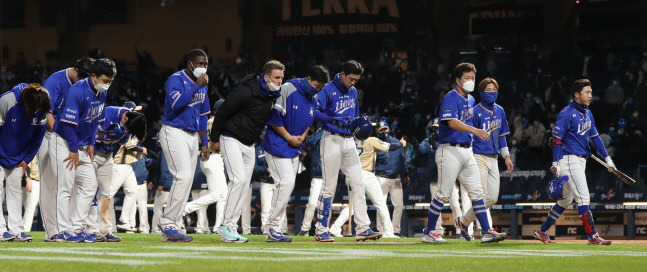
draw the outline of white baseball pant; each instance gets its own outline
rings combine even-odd
[[[113,178],[110,187],[110,208],[112,215],[113,231],[116,232],[116,219],[114,205],[114,195],[118,192],[119,188],[123,187],[124,196],[121,213],[119,220],[126,224],[129,227],[135,225],[135,222],[130,222],[131,218],[131,214],[136,207],[137,189],[137,180],[133,168],[128,164],[123,164],[115,163],[113,166]]]
[[[195,230],[196,232],[200,231],[205,232],[211,231],[209,229],[207,215],[207,209],[208,205],[207,205],[196,210],[197,217]],[[191,192],[192,198],[196,200],[200,198],[209,194],[209,191],[206,189],[193,189],[195,190],[191,190]],[[186,207],[185,208],[186,211],[188,206],[191,202],[188,202]]]
[[[136,191],[136,207],[133,207],[130,213],[130,217],[131,227],[135,228],[136,218],[135,219],[137,212],[139,215],[139,220],[140,218],[139,227],[139,231],[142,233],[150,233],[150,225],[148,221],[148,192],[147,183],[145,182],[142,184],[138,184]]]
[[[489,208],[497,202],[498,198],[500,184],[498,164],[498,159],[497,155],[474,154],[478,165],[481,184],[485,197],[485,201],[488,217],[491,223],[491,218]],[[469,208],[465,213],[463,222],[474,222],[476,219],[473,209]]]
[[[436,182],[431,182],[430,185],[431,198],[433,199],[437,197],[438,189],[438,183]],[[440,216],[436,223],[436,227],[434,232],[439,234],[443,234],[444,233],[444,229],[442,226],[442,216]],[[450,206],[452,202],[452,199],[450,196]],[[460,210],[460,206],[458,206],[459,208]],[[461,213],[459,215],[463,213],[461,211]],[[458,203],[457,200],[456,203]]]
[[[91,205],[96,194],[98,186],[97,177],[93,163],[90,157],[85,151],[79,149],[79,163],[74,180],[74,185],[72,190],[76,193],[72,195],[72,199],[69,203],[70,212],[72,215],[72,225],[75,232],[86,228]]]
[[[462,185],[455,184],[455,187],[453,191],[449,201],[451,210],[452,210],[452,214],[454,219],[458,218],[464,214],[464,211],[471,209],[472,205],[467,192]],[[470,237],[474,235],[473,223],[468,224],[468,230]],[[461,234],[461,229],[456,226],[456,234]]]
[[[266,207],[270,207],[268,217],[263,222],[265,229],[273,228],[280,230],[283,224],[286,230],[288,225],[283,222],[287,220],[286,211],[287,206],[294,187],[299,163],[299,157],[289,158],[282,158],[266,153],[267,164],[271,175],[274,181],[270,204],[269,206],[261,206],[264,214]],[[260,199],[264,199],[262,195]]]
[[[383,193],[383,199],[386,201],[389,194],[391,194],[391,200],[393,207],[392,224],[393,228],[393,232],[400,233],[401,229],[401,220],[404,209],[403,196],[402,183],[400,179],[393,179],[376,176],[379,182]],[[376,221],[377,221],[378,230],[382,230],[381,218],[378,216]]]
[[[205,208],[214,203],[216,203],[216,219],[214,229],[218,228],[222,223],[224,215],[224,209],[227,199],[227,194],[228,190],[226,178],[224,174],[224,163],[221,154],[217,153],[212,153],[208,161],[200,161],[201,168],[207,179],[207,192],[202,192],[200,198],[194,198],[193,201],[187,203],[185,209],[185,213],[190,213],[201,208]]]
[[[356,226],[356,232],[360,233],[370,228],[370,220],[367,213],[367,207],[365,197],[366,193],[361,166],[355,142],[353,138],[334,135],[325,130],[320,141],[321,146],[320,153],[322,160],[322,171],[324,183],[323,183],[320,197],[332,199],[336,190],[338,175],[340,169],[350,181],[354,215]],[[317,233],[328,232],[328,228],[319,222],[316,223]]]
[[[378,180],[374,173],[362,170],[363,178],[365,186],[365,192],[377,210],[377,216],[383,223],[383,227],[381,231],[385,236],[394,236],[393,227],[382,189]],[[345,206],[333,224],[336,227],[340,228],[348,221],[349,217],[348,206]],[[355,204],[353,201],[352,205],[354,208]],[[351,191],[355,189],[352,186]],[[357,211],[354,209],[353,214]]]
[[[449,144],[441,144],[436,153],[436,163],[438,167],[439,179],[438,202],[447,203],[454,189],[457,178],[461,184],[466,190],[470,200],[474,201],[483,199],[483,192],[480,180],[479,171],[475,158],[472,152],[472,148],[467,148],[452,146]]]
[[[250,184],[247,191],[244,196],[243,204],[241,210],[241,217],[240,219],[242,231],[243,234],[247,235],[251,234],[251,207],[252,189],[252,185]]]
[[[272,208],[272,201],[274,194],[276,190],[276,185],[271,183],[260,182],[261,211],[261,221],[263,225],[262,228],[263,233],[267,233],[267,221],[270,216],[270,212]],[[287,212],[284,212],[283,221],[279,229],[283,233],[287,233],[288,229],[287,216]],[[251,194],[251,188],[250,191]]]
[[[40,211],[46,239],[63,231],[59,224],[58,217],[58,209],[59,185],[57,155],[57,143],[56,139],[60,137],[55,133],[47,131],[41,144],[38,155],[39,157],[39,175],[41,178],[40,205]],[[61,151],[61,155],[63,159],[69,154],[66,143],[63,140]],[[66,201],[69,202],[69,187],[67,191]],[[64,215],[69,219],[67,207]],[[63,175],[69,173],[59,172]],[[69,170],[64,171],[69,172]]]
[[[23,203],[24,207],[23,224],[23,229],[28,232],[31,231],[34,216],[36,207],[38,206],[40,194],[40,181],[31,179],[32,188],[32,192],[28,192],[23,188]]]
[[[317,204],[323,182],[322,178],[313,178],[311,182],[310,192],[307,205],[304,213],[303,220],[301,228],[302,231],[309,231],[311,227],[312,221],[314,217],[314,213],[317,206]]]
[[[3,201],[3,198],[6,193],[6,202],[8,215],[6,223],[3,214],[0,214],[0,234],[8,231],[13,235],[18,235],[24,231],[22,213],[22,190],[21,185],[23,168],[17,167],[11,169],[0,167],[0,183],[5,179],[6,183],[5,193],[3,193],[3,186],[1,183],[0,186],[0,206]]]
[[[97,206],[90,209],[94,210],[91,216],[86,220],[89,233],[98,232],[105,234],[111,232],[114,226],[112,222],[112,213],[110,207],[111,200],[110,187],[113,177],[113,168],[114,162],[111,154],[106,155],[96,152],[93,164],[97,176],[98,188],[96,195]]]
[[[223,221],[223,226],[232,227],[236,227],[241,214],[242,205],[249,205],[250,202],[245,202],[245,197],[249,192],[251,179],[255,163],[255,149],[253,145],[244,145],[234,138],[222,135],[220,138],[220,143],[221,153],[224,159],[225,166],[230,182],[229,191],[227,197],[227,201]]]
[[[181,221],[189,195],[195,171],[198,158],[199,146],[198,133],[189,133],[181,129],[166,125],[163,125],[160,131],[160,141],[163,152],[167,159],[168,168],[173,178],[173,182],[167,202],[167,204],[162,213],[160,220],[160,224],[162,228],[173,226],[179,230],[182,227],[177,223]]]
[[[161,232],[161,229],[159,228],[160,218],[165,205],[169,195],[169,192],[165,191],[156,191],[154,201],[152,224],[151,234],[152,233],[157,233]]]
[[[562,159],[558,162],[561,167],[560,176],[568,176],[568,180],[565,184],[563,191],[563,196],[566,198],[556,201],[560,206],[566,208],[575,200],[578,206],[586,205],[590,205],[590,194],[589,192],[585,174],[586,163],[586,159],[573,155],[564,155]]]

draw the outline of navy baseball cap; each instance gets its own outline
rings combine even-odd
[[[142,106],[138,106],[132,101],[128,101],[123,104],[123,107],[127,108],[131,111],[135,111],[143,109],[142,108]]]

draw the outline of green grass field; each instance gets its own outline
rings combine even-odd
[[[43,243],[43,232],[31,233],[36,240],[30,243],[8,242],[0,243],[0,271],[63,271],[67,272],[88,271],[305,271],[466,271],[630,271],[647,271],[647,246],[643,243],[637,244],[619,241],[611,246],[594,246],[578,243],[562,243],[546,245],[532,241],[509,240],[496,244],[482,244],[477,240],[470,242],[462,240],[449,239],[447,244],[422,244],[419,239],[412,238],[394,239],[382,239],[376,242],[355,242],[353,238],[336,238],[336,243],[315,243],[312,237],[292,237],[295,241],[290,244],[276,244],[264,242],[264,236],[249,236],[250,242],[246,244],[221,243],[218,235],[193,235],[195,240],[191,243],[162,243],[159,234],[120,234],[124,241],[120,243],[73,244],[67,243]]]

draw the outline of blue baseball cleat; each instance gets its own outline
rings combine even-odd
[[[76,235],[83,238],[83,242],[88,243],[94,243],[98,241],[93,237],[86,233],[84,229],[82,229],[77,231],[76,230],[75,235]]]
[[[21,234],[15,236],[15,241],[20,242],[31,242],[33,241],[33,237],[30,235],[28,235],[23,232],[19,233]]]
[[[323,242],[334,242],[334,240],[327,231],[323,233],[317,234],[316,233],[314,237],[316,241]]]
[[[274,228],[270,227],[267,234],[266,238],[266,242],[288,242],[286,243],[292,242],[292,239],[288,237],[285,237],[282,233],[275,230]]]
[[[60,235],[61,234],[56,234],[52,236],[48,238],[49,237],[45,237],[44,239],[44,242],[62,242],[61,239],[62,239]]]
[[[56,241],[59,242],[65,242],[76,243],[81,242],[85,239],[72,233],[65,231],[64,231],[59,234],[59,240]]]
[[[181,233],[173,226],[168,226],[164,228],[163,227],[163,232],[162,237],[163,241],[168,242],[190,242],[194,239],[190,236],[188,236]]]
[[[381,233],[377,233],[371,230],[372,229],[368,229],[360,233],[357,233],[355,236],[356,241],[376,240],[380,239],[382,236],[382,234]]]
[[[121,238],[111,233],[108,233],[104,235],[106,242],[120,242],[122,241]]]
[[[460,228],[462,235],[463,233],[463,238],[467,241],[471,241],[472,238],[470,234],[469,236],[468,226],[464,225],[461,221],[461,217],[460,216],[456,218],[455,221],[456,226]]]
[[[0,241],[13,241],[15,238],[16,237],[12,235],[8,232],[4,232],[0,237]]]
[[[107,240],[106,236],[105,236],[99,232],[94,232],[89,234],[89,236],[90,236],[96,240],[98,242],[107,242]]]

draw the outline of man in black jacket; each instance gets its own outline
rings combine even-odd
[[[252,77],[233,90],[219,109],[214,119],[211,131],[211,147],[215,150],[221,150],[222,155],[230,182],[227,202],[224,215],[223,223],[216,232],[222,236],[221,241],[243,243],[249,240],[239,235],[237,229],[237,223],[241,214],[241,210],[251,179],[255,162],[255,154],[254,143],[259,137],[271,113],[272,106],[280,94],[280,88],[284,75],[284,65],[274,59],[264,64],[261,75]]]

